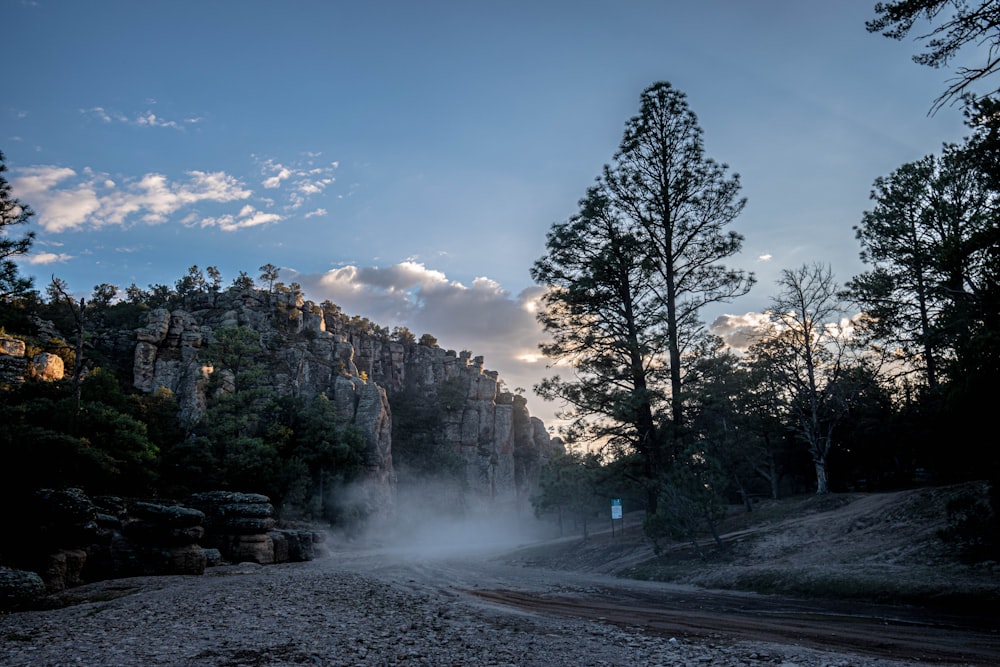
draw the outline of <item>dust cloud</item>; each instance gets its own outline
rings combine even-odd
[[[473,499],[454,483],[425,482],[398,484],[389,504],[376,510],[363,486],[339,489],[338,504],[350,508],[367,507],[368,511],[359,509],[356,523],[335,529],[330,537],[336,550],[376,550],[383,556],[407,560],[447,560],[498,555],[526,545],[558,537],[558,529],[552,522],[536,517],[528,499],[511,499],[506,502],[493,499]]]

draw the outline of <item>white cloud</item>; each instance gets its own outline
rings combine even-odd
[[[185,118],[181,121],[169,120],[159,116],[149,110],[135,114],[131,117],[119,111],[98,106],[88,109],[80,109],[81,113],[108,124],[113,123],[120,123],[140,127],[162,127],[182,130],[184,124],[192,124],[201,122],[202,118],[196,117]],[[147,100],[148,103],[155,104],[155,100]]]
[[[19,170],[18,176],[10,181],[11,187],[18,198],[32,203],[32,207],[36,212],[36,219],[45,231],[59,232],[74,228],[93,216],[101,207],[97,193],[91,182],[75,183],[66,183],[77,176],[75,171],[66,167],[48,166],[34,166]]]
[[[217,217],[204,218],[201,222],[201,226],[206,227],[216,226],[226,232],[278,222],[283,219],[281,215],[259,211],[250,205],[245,205],[237,215],[225,215]]]
[[[178,128],[179,124],[175,121],[170,121],[157,117],[152,111],[148,111],[143,114],[139,114],[136,118],[135,123],[140,126],[159,127],[165,127]]]
[[[726,345],[736,350],[746,350],[755,340],[770,324],[769,316],[765,313],[749,312],[742,315],[736,315],[726,314],[718,316],[711,324],[709,328],[712,333],[722,338]]]
[[[65,253],[56,253],[44,252],[34,255],[28,255],[24,257],[23,261],[33,265],[45,265],[65,262],[73,258],[73,256]]]
[[[532,287],[514,296],[496,281],[487,277],[476,277],[469,286],[449,279],[444,272],[430,268],[419,262],[407,260],[388,267],[345,266],[320,274],[294,274],[294,280],[302,284],[307,297],[317,302],[329,299],[349,315],[359,314],[384,327],[406,326],[417,336],[427,333],[434,335],[442,347],[460,350],[466,349],[485,358],[485,368],[497,371],[510,388],[523,387],[528,391],[547,374],[538,346],[545,336],[535,317],[535,305],[543,292],[542,287]],[[552,424],[555,407],[535,398],[528,403],[531,413]]]
[[[126,116],[117,112],[111,112],[100,106],[87,109],[81,109],[80,112],[84,114],[89,115],[105,123],[118,122],[126,123],[128,120]]]
[[[189,171],[187,181],[172,182],[163,174],[149,173],[137,181],[126,181],[120,185],[111,179],[86,170],[81,178],[73,169],[53,166],[36,166],[20,170],[16,178],[11,179],[11,186],[17,197],[31,202],[37,214],[37,221],[44,230],[56,233],[84,227],[96,227],[125,224],[135,216],[148,223],[161,223],[180,209],[203,202],[226,203],[249,198],[252,193],[234,177],[222,172]]]
[[[261,160],[261,170],[265,178],[260,182],[265,189],[276,189],[284,187],[287,182],[291,186],[287,194],[286,210],[292,211],[300,208],[312,197],[322,194],[336,180],[333,173],[339,166],[338,161],[317,165],[315,161],[321,153],[306,153],[305,158],[290,165],[277,162],[272,159]]]
[[[770,262],[772,258],[772,255],[768,253],[764,253],[764,254],[759,255],[757,259],[761,262]]]
[[[304,217],[306,219],[314,217],[324,216],[328,215],[327,209],[323,208],[319,208],[315,210],[305,214]]]
[[[279,187],[283,181],[288,179],[292,174],[291,170],[275,163],[272,167],[277,170],[276,174],[266,179],[262,182],[262,186],[265,188],[271,189]]]

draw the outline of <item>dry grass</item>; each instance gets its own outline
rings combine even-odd
[[[708,558],[699,558],[688,544],[669,544],[658,557],[640,529],[641,518],[633,518],[633,526],[612,539],[610,532],[518,551],[512,558],[523,563],[556,568],[612,573],[625,577],[681,583],[705,587],[814,597],[947,606],[1000,600],[1000,580],[997,563],[965,564],[938,534],[947,524],[946,504],[962,494],[985,493],[985,485],[968,484],[879,494],[832,494],[759,502],[750,513],[734,507],[721,527],[726,550],[719,554],[709,539],[702,543]]]

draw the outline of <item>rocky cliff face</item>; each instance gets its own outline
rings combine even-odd
[[[367,441],[365,459],[370,503],[389,506],[394,479],[391,451],[391,414],[385,389],[361,378],[352,360],[353,350],[343,337],[326,331],[321,311],[298,293],[269,294],[259,290],[231,289],[221,294],[196,294],[189,298],[185,309],[157,309],[149,312],[147,325],[137,330],[133,362],[133,386],[148,393],[163,387],[174,393],[180,405],[182,423],[193,424],[205,413],[208,378],[219,372],[224,381],[234,370],[209,365],[202,351],[216,340],[213,332],[234,327],[248,327],[259,334],[267,371],[265,388],[307,399],[324,392],[336,406],[340,425],[355,425]]]
[[[214,374],[231,371],[207,365],[202,350],[214,341],[214,331],[244,325],[258,332],[268,360],[269,382],[276,392],[308,398],[324,393],[334,402],[342,422],[356,426],[367,442],[366,462],[369,491],[383,507],[391,506],[396,480],[392,452],[392,405],[394,398],[417,392],[440,417],[434,445],[462,459],[469,504],[481,507],[525,503],[536,485],[538,468],[562,443],[550,439],[541,421],[529,416],[525,399],[501,390],[497,373],[483,369],[483,358],[423,345],[394,343],[378,333],[358,332],[344,316],[304,300],[299,292],[268,293],[260,290],[231,289],[219,294],[197,294],[188,298],[184,309],[150,311],[147,325],[137,330],[133,362],[134,386],[146,393],[164,387],[174,392],[180,404],[182,420],[191,424],[205,412],[207,380]]]
[[[530,416],[525,397],[504,390],[497,372],[484,369],[484,357],[424,345],[389,342],[370,336],[354,335],[338,318],[331,317],[326,325],[332,330],[340,330],[354,350],[354,366],[381,386],[386,387],[390,401],[418,394],[440,414],[439,431],[433,435],[434,446],[461,459],[468,492],[462,500],[471,511],[489,511],[497,508],[524,509],[536,489],[540,467],[556,452],[562,449],[562,440],[550,438],[542,420]]]

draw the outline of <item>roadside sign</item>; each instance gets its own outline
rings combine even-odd
[[[622,509],[622,502],[620,498],[611,498],[611,516],[612,520],[619,520],[623,518]]]

